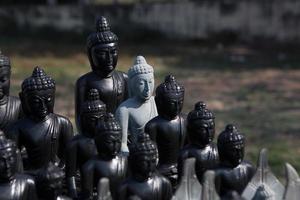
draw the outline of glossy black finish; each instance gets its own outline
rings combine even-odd
[[[239,132],[235,126],[231,125],[227,125],[225,130],[219,135],[218,140],[218,148],[220,159],[220,163],[216,172],[216,186],[217,190],[221,197],[222,197],[228,193],[234,191],[238,192],[238,194],[241,194],[253,176],[256,169],[249,163],[243,160],[244,158],[244,154],[245,140],[243,135]]]
[[[138,143],[131,149],[129,157],[132,176],[122,183],[119,190],[119,200],[126,200],[131,197],[136,196],[144,200],[168,200],[172,198],[172,188],[171,184],[168,179],[161,175],[156,171],[156,167],[158,162],[158,154],[156,145],[152,142],[147,134],[141,134],[138,138]]]
[[[23,109],[25,113],[24,117],[16,122],[7,133],[8,137],[14,140],[19,147],[25,146],[28,157],[27,165],[23,165],[26,172],[34,176],[36,181],[40,181],[38,179],[48,166],[50,162],[61,167],[64,167],[64,161],[66,144],[70,141],[73,136],[73,130],[71,122],[65,117],[53,113],[54,100],[55,96],[55,81],[50,77],[40,68],[36,67],[33,71],[32,76],[24,80],[22,84],[22,90],[20,94]],[[47,176],[48,178],[52,178],[51,176]]]
[[[187,133],[189,144],[184,147],[181,151],[178,161],[179,172],[181,175],[184,160],[188,158],[196,158],[196,173],[199,180],[201,183],[204,172],[209,169],[213,169],[217,167],[219,161],[219,157],[216,145],[213,142],[215,132],[215,128],[214,115],[211,111],[207,109],[205,104],[203,102],[199,102],[195,104],[195,109],[188,114],[187,121],[187,129],[188,133]]]
[[[95,135],[95,142],[98,152],[98,154],[89,160],[82,166],[81,175],[82,188],[82,192],[81,199],[93,199],[93,191],[97,186],[99,180],[105,177],[109,179],[112,197],[116,198],[116,191],[121,181],[125,178],[127,171],[127,157],[120,154],[121,142],[121,137],[122,135],[120,126],[112,114],[107,114],[102,121],[100,121],[97,131]]]
[[[0,129],[6,132],[8,127],[18,120],[18,119],[22,117],[22,113],[21,104],[19,98],[12,96],[9,95],[10,83],[11,67],[9,58],[1,54],[1,50],[0,53]]]
[[[127,76],[125,73],[117,71],[115,69],[117,63],[118,55],[118,38],[114,33],[110,31],[110,27],[105,17],[101,17],[96,20],[96,31],[90,34],[87,39],[87,52],[92,70],[92,71],[82,76],[78,79],[76,83],[75,96],[75,111],[77,127],[81,130],[81,126],[80,113],[81,105],[86,101],[88,92],[91,88],[95,88],[99,91],[101,100],[106,104],[108,112],[114,113],[119,104],[127,98]]]
[[[175,81],[174,76],[170,75],[165,77],[165,82],[161,84],[157,87],[156,92],[155,100],[157,107],[159,115],[148,122],[145,127],[145,132],[149,134],[151,140],[155,141],[157,145],[159,156],[158,171],[169,179],[175,188],[177,184],[177,162],[180,150],[184,144],[186,133],[185,120],[181,112],[183,106],[184,94],[184,87]]]
[[[15,143],[1,136],[0,143],[0,200],[20,200],[18,199],[26,200],[38,200],[37,196],[35,184],[33,178],[27,175],[23,174],[16,174],[17,168],[17,159],[18,161],[17,153],[17,149]]]
[[[80,169],[84,163],[97,154],[96,144],[95,146],[94,138],[96,127],[100,120],[102,119],[106,112],[106,107],[104,103],[100,99],[99,94],[97,89],[91,89],[88,94],[88,99],[82,105],[80,116],[82,127],[81,134],[76,135],[72,140],[68,143],[66,151],[66,179],[68,187],[68,194],[72,197],[77,197],[77,187],[81,186],[75,181],[79,179],[78,173],[77,169]]]

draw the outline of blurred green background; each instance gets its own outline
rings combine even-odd
[[[144,55],[150,65],[154,66],[155,71],[156,85],[160,84],[166,75],[173,74],[186,88],[184,108],[183,112],[188,113],[193,107],[196,102],[201,100],[206,102],[208,108],[214,111],[216,118],[216,137],[224,128],[226,124],[233,123],[247,136],[246,157],[255,164],[258,156],[259,150],[264,147],[268,148],[270,165],[276,174],[282,178],[284,174],[284,162],[290,162],[299,172],[300,168],[300,137],[299,133],[300,127],[300,66],[299,49],[297,45],[283,44],[274,44],[246,43],[230,38],[217,38],[206,40],[185,40],[171,39],[158,34],[144,32],[135,38],[131,36],[130,40],[119,30],[115,33],[120,37],[119,48],[119,58],[117,69],[126,72],[133,63],[133,59],[138,55]],[[23,79],[29,76],[36,65],[44,68],[46,72],[56,80],[57,86],[55,112],[67,116],[74,122],[74,86],[78,77],[90,70],[89,63],[86,54],[85,43],[88,32],[76,34],[71,32],[59,33],[48,30],[33,33],[1,31],[0,46],[3,53],[11,58],[12,66],[11,94],[17,96]]]

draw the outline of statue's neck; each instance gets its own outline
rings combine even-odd
[[[135,173],[133,176],[135,180],[139,181],[140,182],[144,182],[152,178],[153,177],[153,173],[149,174],[151,175],[146,175],[148,176],[139,173]]]
[[[177,120],[179,117],[179,115],[175,116],[176,117],[171,117],[166,114],[161,112],[159,115],[164,119],[169,120],[167,121]]]
[[[44,122],[48,120],[51,116],[51,113],[49,113],[49,114],[44,117],[45,118],[40,118],[33,115],[30,115],[29,118],[34,121],[37,122]]]
[[[101,71],[93,71],[93,73],[97,75],[99,77],[104,78],[108,78],[112,77],[112,75],[114,71],[107,73],[105,73]]]

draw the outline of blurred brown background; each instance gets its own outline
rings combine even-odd
[[[113,31],[118,35],[120,42],[118,69],[126,72],[131,65],[135,56],[139,54],[145,56],[148,62],[154,66],[157,85],[163,80],[164,76],[171,73],[186,86],[184,113],[188,113],[196,102],[203,99],[216,115],[216,133],[221,132],[227,123],[234,123],[247,137],[246,157],[256,163],[258,152],[262,147],[268,147],[270,164],[277,175],[283,177],[283,162],[289,162],[300,171],[300,100],[300,60],[299,56],[300,32],[300,2],[296,0],[182,0],[103,0],[0,0],[0,48],[4,54],[10,56],[12,63],[12,83],[11,94],[18,95],[22,80],[30,74],[34,66],[41,66],[57,81],[57,89],[55,109],[57,113],[68,116],[74,122],[74,84],[78,77],[90,70],[85,45],[88,34],[94,30],[94,16],[104,15],[109,19]]]

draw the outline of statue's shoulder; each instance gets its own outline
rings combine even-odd
[[[115,70],[115,72],[114,70],[115,74],[120,76],[127,80],[128,79],[128,75],[124,72]]]
[[[72,124],[70,120],[66,117],[58,114],[53,114],[57,119],[60,124],[69,125],[73,126],[72,125]]]
[[[26,183],[27,186],[35,186],[35,182],[33,177],[29,175],[25,174],[16,174],[15,178],[16,178],[17,181],[22,181],[20,182]]]
[[[77,79],[76,84],[77,85],[85,84],[89,78],[93,76],[92,72],[87,72],[89,73],[84,74]]]

